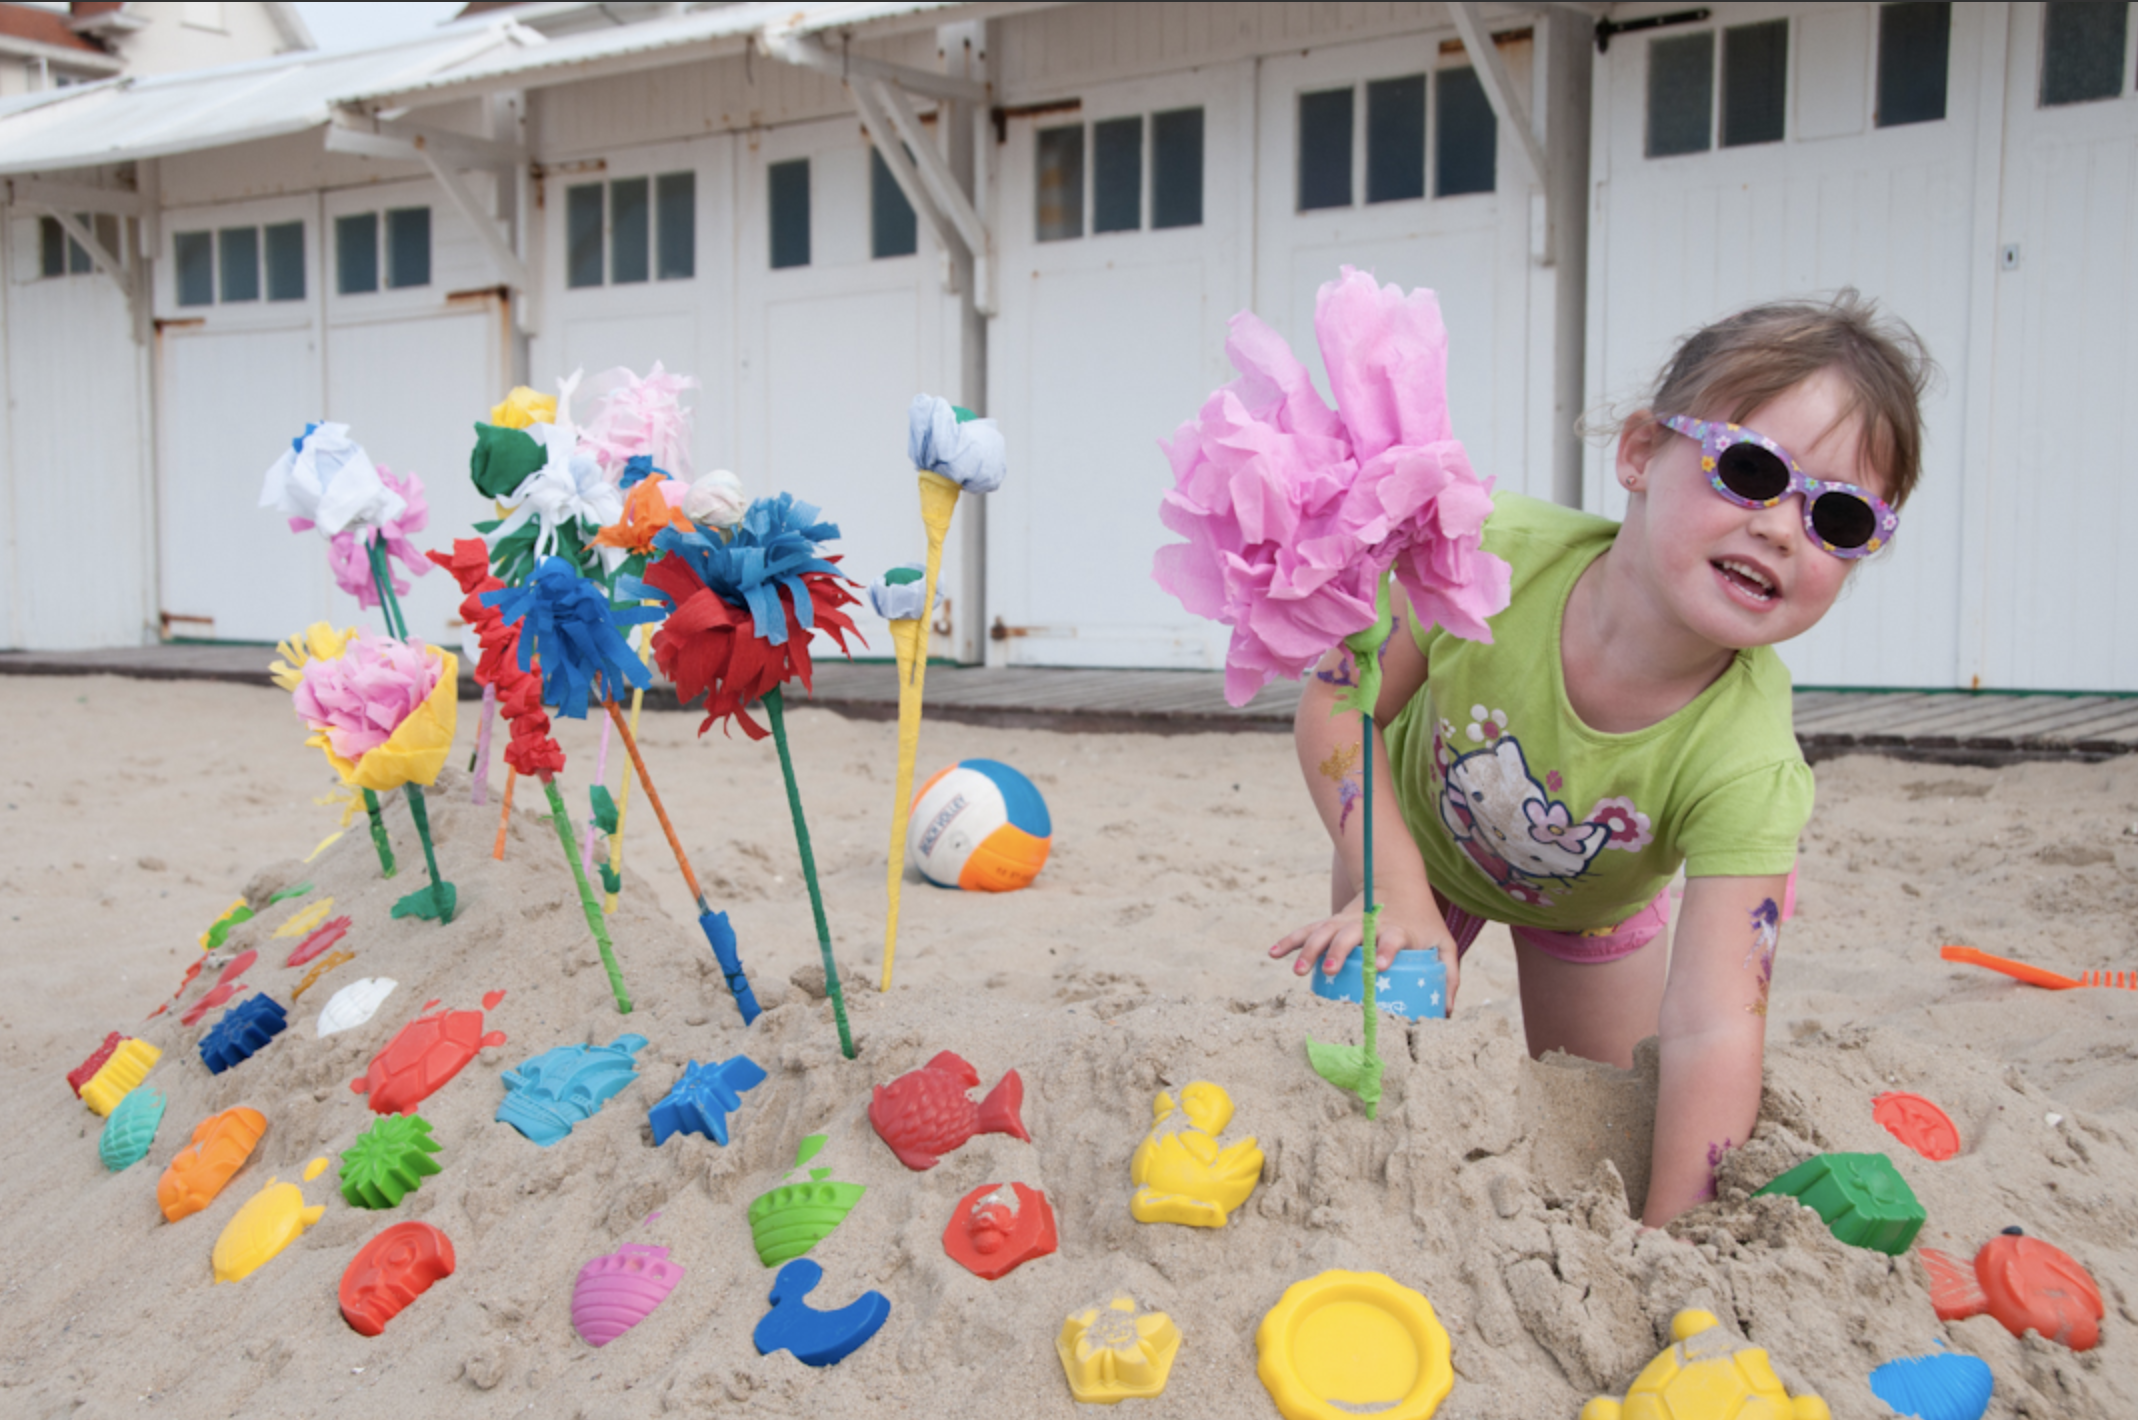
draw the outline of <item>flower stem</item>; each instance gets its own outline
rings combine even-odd
[[[455,899],[443,881],[438,867],[427,817],[427,808],[421,785],[409,781],[404,787],[412,817],[415,823],[424,852],[431,884],[431,897],[441,923],[450,923]]]
[[[1373,737],[1376,725],[1370,709],[1362,713],[1362,757],[1363,877],[1364,909],[1361,974],[1364,1011],[1363,1042],[1364,1066],[1374,1084],[1370,1092],[1360,1092],[1369,1121],[1376,1118],[1379,1095],[1378,1082],[1380,1063],[1377,1053],[1377,922],[1379,911],[1374,899],[1373,786]]]
[[[490,765],[492,728],[496,716],[497,692],[495,683],[484,687],[475,758],[472,770],[471,802],[479,807],[487,804],[487,775]]]
[[[394,857],[376,793],[369,789],[364,789],[363,795],[368,817],[371,836],[380,859],[383,877],[391,879],[397,873]]]
[[[785,728],[782,689],[775,685],[763,698],[779,754],[803,872],[810,897],[826,979],[827,992],[832,1003],[843,1055],[851,1060],[856,1054],[848,1023],[812,851]]]
[[[542,780],[551,811],[551,818],[576,883],[584,916],[597,943],[619,1012],[630,1015],[633,1008],[616,961],[599,903],[595,899],[572,838],[570,814],[552,777],[544,775]]]

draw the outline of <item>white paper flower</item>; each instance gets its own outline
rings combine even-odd
[[[274,509],[290,519],[294,528],[312,526],[329,539],[347,530],[371,528],[400,517],[408,509],[405,500],[386,485],[363,448],[348,437],[348,426],[337,423],[313,424],[265,474],[259,506]]]
[[[736,474],[726,469],[717,469],[693,481],[682,505],[685,515],[702,527],[728,530],[738,523],[747,509],[749,501]]]
[[[960,422],[954,406],[938,396],[916,395],[909,408],[909,459],[915,468],[934,472],[955,482],[965,492],[979,494],[991,493],[1001,484],[1006,472],[1006,448],[1003,436],[992,420],[975,418]]]
[[[920,564],[906,564],[888,572],[870,585],[868,592],[870,602],[877,615],[888,621],[912,621],[926,619],[930,609],[925,604],[925,587]]]
[[[536,559],[554,554],[558,528],[575,519],[591,531],[616,522],[623,513],[624,496],[603,474],[596,459],[578,449],[575,434],[567,423],[531,425],[526,432],[545,446],[549,460],[502,501],[512,512],[485,540],[493,549],[532,518],[539,520],[541,528],[534,549]],[[612,563],[621,559],[622,549],[602,547],[599,551]]]

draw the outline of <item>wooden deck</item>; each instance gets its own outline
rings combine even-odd
[[[2103,758],[2138,751],[2138,696],[1944,692],[1799,691],[1795,701],[1795,726],[1808,756],[1818,759],[1851,752],[1872,752],[1957,762],[1998,763],[2021,758]],[[1246,708],[1234,709],[1225,703],[1221,673],[976,667],[931,666],[925,689],[930,717],[998,725],[1083,731],[1166,733],[1288,729],[1300,693],[1297,685],[1271,685]],[[171,644],[119,650],[57,653],[0,652],[0,674],[115,675],[149,679],[206,679],[265,685],[271,649],[247,646]],[[896,670],[889,664],[819,663],[812,703],[860,718],[894,718],[897,704]],[[663,686],[647,699],[656,708],[674,707],[673,693]]]

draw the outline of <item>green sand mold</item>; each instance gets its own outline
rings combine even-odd
[[[1906,1252],[1926,1219],[1926,1212],[1889,1158],[1881,1153],[1850,1154],[1836,1153],[1817,1155],[1772,1180],[1753,1195],[1789,1195],[1818,1213],[1833,1234],[1844,1243],[1897,1256]]]
[[[759,1196],[749,1207],[748,1217],[755,1246],[763,1266],[774,1267],[806,1253],[840,1224],[866,1191],[865,1185],[829,1181],[830,1168],[810,1169],[808,1182],[785,1183]],[[795,1170],[800,1170],[826,1146],[827,1135],[807,1136],[798,1148]]]
[[[397,1206],[405,1196],[419,1188],[423,1178],[441,1172],[441,1165],[431,1157],[442,1148],[431,1136],[432,1125],[418,1115],[380,1115],[340,1158],[341,1194],[353,1208],[384,1209]]]

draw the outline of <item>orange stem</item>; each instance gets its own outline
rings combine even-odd
[[[703,893],[663,804],[649,776],[637,743],[616,701],[612,699],[605,702],[609,716],[618,730],[650,804],[653,808],[672,849],[679,867],[701,911],[707,911]]]
[[[516,772],[508,767],[508,775],[506,787],[502,797],[500,819],[492,858],[498,861],[504,861],[508,825],[517,776]]]

